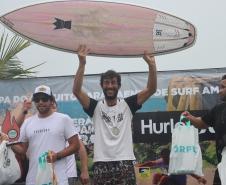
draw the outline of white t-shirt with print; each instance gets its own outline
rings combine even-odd
[[[133,116],[137,110],[142,106],[137,104],[137,95],[135,95],[124,99],[118,99],[116,105],[112,106],[108,106],[105,101],[106,100],[97,101],[93,99],[90,99],[90,107],[86,110],[84,109],[87,114],[92,118],[94,125],[95,129],[94,148],[94,157],[93,162],[102,161],[112,161],[131,160],[135,160],[133,149],[132,132],[131,128]]]
[[[29,143],[27,155],[29,159],[29,170],[26,179],[26,185],[35,185],[35,180],[37,172],[38,166],[38,159],[41,154],[45,152],[51,151],[58,152],[64,149],[66,145],[66,141],[76,133],[74,126],[73,121],[70,117],[61,113],[55,112],[46,118],[39,118],[37,114],[25,120],[25,121],[21,128],[20,138],[19,141],[22,142],[27,142]],[[66,158],[62,158],[62,159],[55,162],[54,166],[57,178],[59,185],[68,185],[68,178],[66,174]]]

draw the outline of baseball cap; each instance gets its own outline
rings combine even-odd
[[[45,85],[41,85],[37,87],[36,87],[34,92],[33,95],[33,96],[39,93],[41,93],[45,94],[49,96],[52,96],[52,92],[50,88],[51,87],[49,87]]]

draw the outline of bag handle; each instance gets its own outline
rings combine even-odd
[[[191,126],[191,124],[190,120],[185,117],[183,113],[180,115],[180,123],[184,123],[187,127]]]
[[[46,164],[47,162],[46,158],[48,154],[49,153],[46,152],[42,153],[39,157],[38,161],[40,168],[45,169],[46,168]]]

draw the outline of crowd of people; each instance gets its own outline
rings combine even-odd
[[[109,70],[102,74],[100,78],[100,85],[105,97],[101,100],[96,100],[90,97],[82,88],[86,62],[86,57],[90,51],[85,45],[81,45],[78,50],[79,65],[74,78],[73,89],[73,93],[80,103],[84,110],[92,119],[95,131],[93,166],[93,185],[136,185],[136,178],[134,168],[135,157],[133,147],[131,123],[134,115],[142,106],[142,104],[156,92],[157,84],[157,76],[155,58],[147,53],[144,53],[143,59],[147,63],[148,69],[148,78],[146,86],[141,91],[134,95],[124,98],[117,97],[121,84],[121,75],[113,70]],[[44,152],[48,151],[47,161],[54,164],[55,173],[58,181],[58,185],[75,185],[80,180],[82,184],[89,184],[89,179],[86,149],[74,125],[73,121],[68,115],[57,112],[57,103],[49,86],[41,85],[35,88],[31,101],[28,100],[24,102],[21,112],[16,118],[17,123],[20,128],[20,137],[18,143],[11,146],[12,150],[18,155],[26,156],[29,162],[28,172],[26,176],[26,185],[35,185],[38,166],[38,158]],[[216,150],[219,163],[221,160],[221,153],[226,145],[226,74],[220,82],[220,96],[223,102],[222,104],[216,106],[205,115],[201,117],[194,117],[188,111],[184,114],[196,128],[206,128],[210,126],[214,128],[216,133]],[[171,185],[186,185],[186,175],[180,176],[168,176],[164,174],[157,174],[153,180],[153,184],[163,185],[171,182]],[[151,166],[165,163],[167,167],[169,160],[169,151],[162,151],[161,159],[155,161],[151,161],[141,164],[137,164],[137,166]],[[79,179],[77,176],[75,154],[79,154],[81,161],[81,174]],[[32,105],[32,101],[37,109],[37,113],[28,117],[27,114]],[[214,185],[219,185],[221,184],[217,169],[214,180]],[[200,182],[206,185],[206,180],[202,177],[190,174]],[[0,141],[7,140],[7,136],[1,132]]]

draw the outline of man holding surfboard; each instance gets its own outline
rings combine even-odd
[[[74,79],[73,92],[83,107],[84,111],[91,117],[95,128],[94,153],[94,184],[97,185],[135,185],[136,181],[133,162],[135,159],[133,148],[132,134],[131,125],[133,116],[137,110],[141,108],[143,103],[152,95],[155,93],[157,86],[156,66],[154,57],[145,53],[143,57],[147,64],[148,64],[149,70],[147,86],[137,94],[123,99],[116,97],[121,86],[121,78],[119,74],[112,70],[109,70],[101,75],[100,84],[104,94],[104,99],[100,101],[95,100],[89,97],[82,89],[83,80],[86,62],[86,57],[90,50],[85,45],[81,45],[78,49],[79,66]]]

